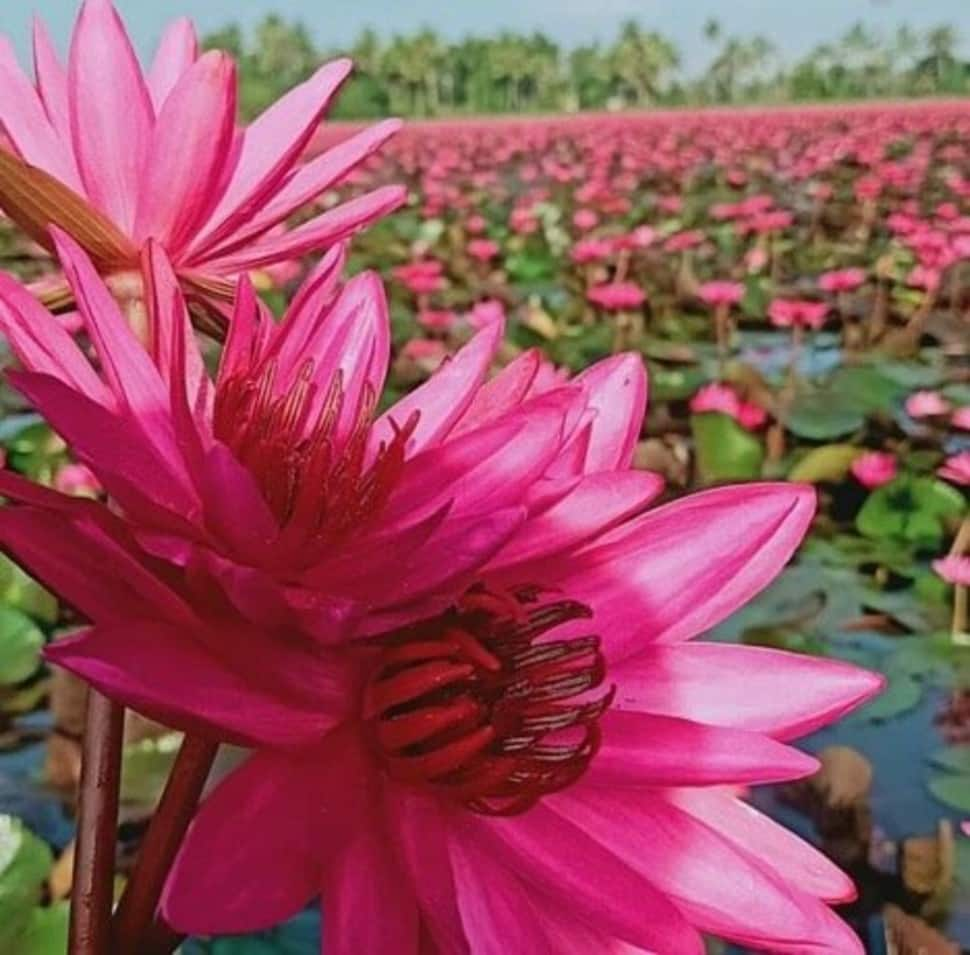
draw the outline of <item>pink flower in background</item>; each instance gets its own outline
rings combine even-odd
[[[504,323],[506,319],[506,310],[504,305],[501,301],[494,299],[488,299],[476,303],[466,317],[470,325],[477,330],[481,330],[487,325],[495,323]]]
[[[951,425],[962,430],[970,430],[970,406],[963,406],[953,411],[950,418]]]
[[[865,487],[869,489],[874,489],[891,481],[896,477],[898,469],[897,460],[893,454],[873,451],[861,454],[852,462],[850,470],[854,477]]]
[[[937,471],[938,475],[951,482],[963,486],[970,486],[970,451],[963,451],[946,459],[944,463]]]
[[[668,237],[664,244],[665,251],[672,252],[682,252],[702,244],[705,238],[704,233],[699,230],[686,230],[675,233]]]
[[[745,267],[749,273],[757,273],[763,270],[769,261],[768,252],[760,246],[755,246],[746,253],[744,259]]]
[[[740,302],[744,295],[744,287],[741,283],[730,281],[710,281],[702,284],[698,290],[698,297],[706,304],[712,307],[736,305]]]
[[[404,285],[415,295],[427,295],[439,291],[445,287],[444,266],[438,259],[419,260],[392,268],[392,275]]]
[[[655,243],[658,237],[657,231],[650,226],[646,225],[641,225],[632,230],[625,238],[627,245],[631,248],[640,250],[648,248]]]
[[[935,572],[946,582],[957,586],[970,587],[970,557],[964,556],[949,555],[949,556],[933,561],[932,566]]]
[[[825,272],[820,275],[818,281],[819,288],[830,293],[844,293],[853,291],[860,287],[866,280],[866,272],[858,267]]]
[[[799,327],[817,330],[823,326],[826,320],[829,309],[828,304],[809,300],[776,298],[769,304],[768,315],[771,323],[777,327]]]
[[[465,225],[466,231],[474,235],[478,235],[486,231],[487,225],[486,219],[477,213],[467,218]]]
[[[917,265],[907,275],[906,281],[909,286],[929,292],[935,291],[939,288],[942,278],[940,270],[936,268]]]
[[[54,486],[58,491],[69,495],[94,497],[102,490],[99,482],[90,469],[81,464],[70,463],[61,467],[57,472],[54,479]]]
[[[272,231],[335,185],[384,144],[400,125],[390,120],[359,133],[301,166],[300,159],[352,65],[345,59],[326,64],[243,129],[236,126],[236,71],[232,59],[221,51],[199,52],[193,28],[187,20],[176,20],[166,30],[149,71],[143,71],[111,0],[85,0],[76,24],[66,67],[61,63],[41,22],[36,20],[34,42],[36,85],[21,71],[7,42],[0,47],[0,118],[9,148],[37,173],[0,151],[0,201],[13,219],[37,241],[51,248],[46,226],[51,219],[83,246],[104,275],[120,276],[120,285],[133,284],[126,274],[138,274],[141,248],[151,238],[163,246],[188,297],[221,310],[230,297],[236,275],[330,247],[401,204],[405,193],[397,186],[383,187],[321,213],[279,236]],[[45,300],[62,303],[69,294],[67,285],[44,289]]]
[[[926,390],[913,392],[905,401],[905,410],[909,416],[916,419],[943,416],[949,414],[951,407],[949,403],[939,392]]]
[[[614,253],[614,245],[610,240],[603,238],[582,239],[574,244],[570,252],[570,256],[573,262],[580,265],[603,261],[609,258]]]
[[[426,373],[430,373],[436,370],[449,355],[449,351],[445,343],[436,339],[412,338],[407,341],[401,350],[401,357],[416,364]]]
[[[429,331],[446,332],[453,328],[458,320],[458,314],[452,310],[434,309],[424,309],[417,313],[416,319],[419,325]]]
[[[467,243],[466,247],[469,255],[473,258],[480,262],[487,262],[496,257],[500,252],[500,248],[497,243],[489,239],[473,239]]]
[[[594,286],[586,291],[587,299],[593,304],[607,311],[629,311],[641,308],[646,300],[646,295],[642,288],[631,282],[611,282]]]
[[[581,231],[588,231],[596,227],[599,222],[599,216],[595,211],[587,208],[581,208],[574,213],[572,221],[574,226]]]
[[[734,388],[718,383],[711,383],[700,388],[690,400],[689,406],[692,413],[717,412],[729,415],[748,430],[757,430],[767,421],[767,411],[756,403],[742,401]]]
[[[728,386],[717,383],[710,383],[700,388],[690,400],[689,406],[692,413],[715,412],[723,413],[738,418],[741,403],[740,399],[734,389]]]

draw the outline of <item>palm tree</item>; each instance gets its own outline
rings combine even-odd
[[[608,54],[609,63],[615,81],[635,105],[643,105],[658,98],[661,78],[680,64],[679,52],[668,39],[655,31],[642,31],[636,21],[627,21],[621,27],[620,36]]]

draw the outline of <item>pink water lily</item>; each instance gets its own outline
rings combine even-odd
[[[898,464],[894,454],[886,452],[868,451],[855,458],[850,467],[852,475],[865,487],[869,489],[874,489],[892,481],[896,477],[898,470]]]
[[[484,381],[505,327],[500,317],[489,323],[428,382],[381,415],[374,413],[390,358],[390,330],[383,288],[370,272],[341,285],[342,248],[329,252],[298,293],[279,325],[242,280],[226,347],[214,381],[205,370],[172,269],[158,245],[147,250],[149,351],[145,350],[82,250],[56,228],[53,236],[102,373],[49,313],[17,284],[0,275],[0,325],[25,370],[9,374],[12,381],[50,421],[99,480],[145,550],[175,565],[213,577],[242,612],[271,620],[283,613],[328,639],[339,639],[347,615],[408,617],[461,593],[475,567],[497,554],[554,552],[641,508],[661,490],[656,475],[626,471],[638,436],[646,388],[643,364],[631,355],[610,359],[567,382],[535,352],[526,353],[491,382]]]
[[[273,230],[337,183],[395,133],[399,123],[390,120],[360,132],[305,164],[300,159],[352,64],[343,59],[325,65],[244,128],[236,125],[236,65],[220,50],[201,54],[190,21],[177,19],[166,29],[149,70],[143,71],[111,0],[85,0],[75,26],[66,67],[59,58],[41,21],[34,22],[34,84],[20,69],[9,41],[0,37],[0,118],[8,149],[28,166],[12,163],[10,153],[0,151],[0,206],[37,240],[50,246],[46,226],[51,220],[72,234],[114,282],[116,294],[140,296],[139,252],[150,238],[163,245],[184,287],[199,302],[210,304],[229,298],[237,274],[283,262],[334,244],[400,204],[404,193],[397,187],[384,187],[318,214],[296,228],[278,233]],[[69,294],[63,282],[40,289],[48,302],[62,304]]]
[[[17,558],[87,615],[94,627],[53,644],[48,656],[124,703],[179,729],[257,747],[257,752],[214,791],[193,824],[165,893],[164,916],[181,931],[209,934],[257,930],[290,916],[321,894],[328,953],[450,951],[609,951],[621,943],[652,952],[700,954],[702,930],[776,953],[862,953],[857,938],[824,904],[852,898],[853,884],[821,855],[735,797],[728,787],[796,778],[814,771],[817,762],[787,744],[848,711],[879,688],[880,678],[849,665],[771,650],[692,641],[770,583],[800,540],[814,512],[814,494],[805,487],[767,484],[716,489],[603,528],[556,552],[527,537],[477,571],[474,582],[437,615],[394,625],[331,650],[288,629],[230,617],[200,594],[198,577],[175,575],[136,546],[122,518],[100,505],[70,499],[3,474],[0,490],[17,503],[0,512],[0,540]],[[546,532],[575,542],[570,520],[547,520]]]

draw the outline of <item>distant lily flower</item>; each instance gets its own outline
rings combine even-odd
[[[143,72],[123,25],[110,0],[84,0],[75,28],[67,66],[62,65],[40,20],[34,24],[35,84],[21,71],[8,44],[0,47],[0,119],[10,151],[0,149],[0,206],[34,240],[51,250],[48,224],[58,225],[83,247],[119,296],[144,297],[139,254],[150,238],[164,247],[190,303],[205,307],[210,319],[220,325],[238,275],[330,247],[401,204],[405,193],[396,186],[384,187],[328,210],[278,236],[271,231],[333,187],[388,140],[401,124],[393,120],[369,128],[301,166],[301,159],[333,97],[352,69],[348,59],[326,64],[243,129],[236,126],[236,68],[230,56],[216,50],[200,55],[191,23],[178,19],[167,28],[149,72]],[[45,302],[60,307],[70,303],[70,287],[63,282],[38,288]]]
[[[915,419],[939,417],[949,414],[951,409],[949,402],[937,391],[922,390],[912,394],[906,399],[905,408],[908,415]]]
[[[575,264],[582,265],[604,261],[614,253],[614,243],[606,238],[591,238],[581,240],[575,243],[570,251],[570,257]]]
[[[771,323],[777,327],[793,328],[798,327],[819,330],[825,323],[829,308],[828,303],[799,299],[789,299],[779,298],[774,300],[769,304],[768,313]]]
[[[952,412],[950,419],[951,425],[956,428],[963,430],[970,430],[970,406],[962,406]]]
[[[440,309],[425,309],[418,312],[416,317],[418,324],[428,331],[441,332],[446,332],[452,329],[458,321],[458,315],[455,311]]]
[[[59,491],[67,495],[93,497],[102,491],[101,485],[91,470],[82,464],[74,463],[68,463],[59,469],[54,478],[54,487]]]
[[[962,556],[950,555],[932,562],[932,566],[935,572],[946,582],[956,586],[970,587],[970,556]]]
[[[587,299],[593,304],[607,311],[630,311],[638,309],[643,305],[647,297],[643,289],[631,282],[611,282],[594,286],[587,290]]]
[[[487,225],[485,218],[478,214],[474,214],[466,219],[465,226],[467,232],[474,235],[478,235],[486,231]]]
[[[494,259],[500,252],[500,247],[497,243],[489,239],[479,238],[470,240],[467,244],[466,248],[469,255],[478,261],[484,263]]]
[[[439,291],[445,287],[444,264],[438,260],[430,259],[416,261],[395,267],[391,274],[415,295],[427,295]]]
[[[475,304],[467,316],[468,323],[476,330],[480,330],[492,323],[504,323],[506,319],[506,310],[504,305],[501,301],[494,299],[486,299]]]
[[[713,307],[737,305],[744,296],[745,289],[741,283],[730,281],[710,281],[704,283],[698,288],[697,296],[706,304]]]
[[[733,418],[746,429],[754,431],[761,427],[767,419],[767,411],[756,403],[743,401],[733,388],[719,383],[711,383],[700,388],[690,400],[689,407],[692,413],[715,412],[726,414]]]
[[[586,208],[582,208],[575,212],[572,219],[574,226],[581,231],[588,231],[596,227],[600,221],[597,213],[593,210]]]
[[[897,476],[898,466],[895,456],[889,453],[872,451],[861,454],[851,463],[850,470],[854,477],[865,487],[871,490],[890,482]]]
[[[829,271],[821,274],[818,279],[819,288],[830,293],[844,293],[853,291],[860,287],[866,280],[866,272],[859,268],[848,268],[844,269]]]
[[[963,486],[970,486],[970,451],[963,451],[946,459],[944,463],[936,472],[939,476],[955,484]]]

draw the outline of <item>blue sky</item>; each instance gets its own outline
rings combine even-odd
[[[664,31],[678,42],[691,69],[705,62],[706,45],[700,34],[703,23],[714,15],[730,30],[739,33],[760,32],[770,37],[787,56],[798,55],[824,39],[834,38],[858,19],[889,31],[903,21],[923,30],[945,20],[955,25],[961,33],[964,50],[970,50],[970,0],[677,0],[419,0],[116,0],[141,51],[150,50],[163,24],[173,16],[186,13],[194,17],[203,32],[234,20],[251,25],[271,10],[306,21],[322,45],[338,45],[351,39],[367,24],[384,33],[412,30],[429,23],[446,36],[457,38],[468,32],[487,33],[507,29],[526,30],[541,28],[567,46],[597,38],[608,38],[624,18],[634,16],[647,26]],[[62,44],[66,38],[77,6],[76,0],[31,0],[25,3],[0,0],[0,31],[12,37],[20,50],[26,50],[30,11],[41,14]]]

